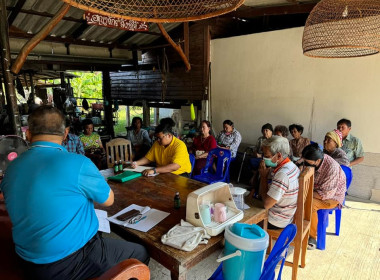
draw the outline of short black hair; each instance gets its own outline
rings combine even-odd
[[[287,127],[283,125],[277,125],[274,130],[275,132],[278,131],[280,132],[282,136],[286,138],[288,136],[289,132]]]
[[[304,129],[304,127],[302,125],[298,124],[293,124],[289,126],[289,130],[290,132],[294,129],[295,129],[302,134]]]
[[[87,125],[91,125],[92,124],[93,126],[93,123],[91,119],[85,119],[82,121],[82,125],[84,129]]]
[[[161,133],[162,132],[164,134],[174,134],[172,129],[175,125],[175,122],[170,118],[165,118],[160,120],[160,124],[155,128],[155,134]]]
[[[234,123],[230,120],[225,120],[223,123],[224,126],[226,124],[233,127],[234,125]]]
[[[172,127],[174,127],[176,123],[175,123],[173,119],[169,117],[165,118],[164,118],[160,120],[160,126],[161,124],[164,125],[166,124]]]
[[[337,122],[337,126],[342,124],[346,124],[348,128],[349,127],[350,129],[351,125],[351,121],[347,119],[343,119],[345,118],[342,119]]]
[[[264,130],[267,129],[273,132],[273,126],[269,123],[267,123],[263,125],[261,129],[262,134]]]
[[[304,148],[302,152],[302,157],[305,159],[310,160],[314,160],[323,159],[324,155],[323,151],[320,148],[318,144],[319,143],[312,143]]]
[[[136,127],[136,122],[139,120],[142,126],[142,123],[143,125],[142,118],[137,116],[138,117],[133,117],[132,122],[132,126],[131,124],[132,129],[135,129]]]
[[[56,135],[63,136],[65,132],[65,117],[62,112],[58,109],[54,107],[46,105],[44,105],[37,108],[29,115],[28,119],[28,123],[29,129],[32,135],[42,135],[40,134],[49,135]]]

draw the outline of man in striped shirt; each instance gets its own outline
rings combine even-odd
[[[264,140],[262,148],[264,158],[260,165],[259,171],[260,173],[260,193],[263,200],[265,209],[268,209],[268,229],[276,229],[283,228],[292,222],[296,210],[299,185],[298,183],[298,179],[300,172],[297,166],[288,158],[290,150],[289,142],[286,138],[278,136],[272,136],[271,138]]]

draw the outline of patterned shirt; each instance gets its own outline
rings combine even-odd
[[[242,138],[240,133],[234,128],[232,132],[231,133],[227,135],[224,131],[221,131],[217,137],[217,141],[218,145],[222,145],[230,148],[232,158],[235,158],[237,153],[237,150],[241,142]]]
[[[350,134],[343,140],[343,145],[342,149],[345,151],[350,162],[356,159],[364,156],[364,152],[360,139]]]
[[[266,138],[263,136],[262,136],[258,138],[256,145],[256,152],[259,154],[263,154],[262,149],[262,143],[268,138]]]
[[[293,153],[293,156],[298,158],[302,156],[302,151],[306,146],[310,144],[310,140],[301,136],[299,139],[294,139],[290,140],[290,147]]]
[[[100,137],[97,133],[93,132],[92,134],[88,136],[83,134],[79,136],[79,137],[83,144],[85,150],[87,150],[93,148],[100,148],[100,145],[101,141]]]
[[[127,135],[127,139],[131,141],[132,145],[146,145],[150,147],[151,145],[151,140],[148,133],[145,129],[140,129],[137,135],[133,129],[132,130],[128,130]]]
[[[344,200],[346,189],[346,177],[344,171],[340,167],[338,163],[330,156],[325,154],[322,162],[319,168],[315,171],[314,184],[314,190],[321,196],[322,200],[333,200],[338,201],[341,205]]]
[[[337,161],[339,165],[349,166],[350,162],[345,152],[340,148],[336,148],[331,154],[329,153],[325,150],[323,151],[331,157],[336,161]]]
[[[79,154],[84,155],[84,148],[82,143],[80,139],[77,135],[69,133],[67,136],[66,140],[62,142],[62,146],[66,148],[68,152],[76,153]]]
[[[297,199],[298,195],[299,185],[298,179],[300,172],[298,168],[293,162],[289,161],[278,169],[274,169],[271,174],[272,180],[269,186],[267,194],[269,196],[277,201],[275,205],[268,210],[268,221],[275,226],[283,228],[292,222],[297,206]]]

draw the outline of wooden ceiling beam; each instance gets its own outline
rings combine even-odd
[[[11,26],[19,13],[21,10],[26,1],[27,0],[18,0],[16,4],[12,10],[8,15],[8,25]]]
[[[27,14],[40,16],[43,17],[49,17],[51,18],[55,16],[56,15],[45,12],[40,12],[32,10],[20,9],[19,13],[23,13]],[[81,23],[84,20],[80,18],[80,19],[65,16],[65,17],[62,18],[62,20],[77,22]],[[7,7],[7,10],[12,12],[15,8],[16,7]]]
[[[280,6],[267,7],[263,8],[258,8],[250,7],[246,6],[242,7],[235,11],[222,16],[220,17],[231,18],[235,18],[233,17],[242,18],[250,18],[263,16],[274,15],[298,14],[306,14],[311,12],[314,7],[319,1],[315,1],[315,3],[301,4],[292,4]]]
[[[47,36],[43,41],[59,43],[66,43],[72,45],[81,45],[95,47],[110,48],[114,48],[131,50],[133,48],[131,47],[126,45],[114,44],[116,43],[111,44],[94,42],[85,41],[77,39],[69,38],[63,38],[59,37]],[[25,32],[21,32],[12,30],[10,30],[9,34],[10,38],[29,39],[33,37],[34,36],[33,34],[29,34]]]

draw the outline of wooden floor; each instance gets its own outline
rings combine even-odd
[[[343,209],[342,218],[341,231],[340,236],[328,234],[326,244],[326,250],[322,251],[319,250],[307,251],[307,263],[305,268],[299,268],[298,273],[298,279],[304,280],[365,280],[380,279],[380,204],[367,201],[360,201],[351,197],[347,197],[346,204],[347,208]],[[218,253],[216,252],[204,261],[191,269],[188,275],[188,279],[195,280],[201,280],[209,278],[217,266],[216,260]],[[164,280],[169,280],[170,278],[168,271],[160,265],[154,261],[149,265],[152,275],[151,279]],[[283,280],[291,279],[291,268],[285,266],[282,275]],[[335,231],[335,217],[330,216],[330,224],[327,230],[330,234]]]

